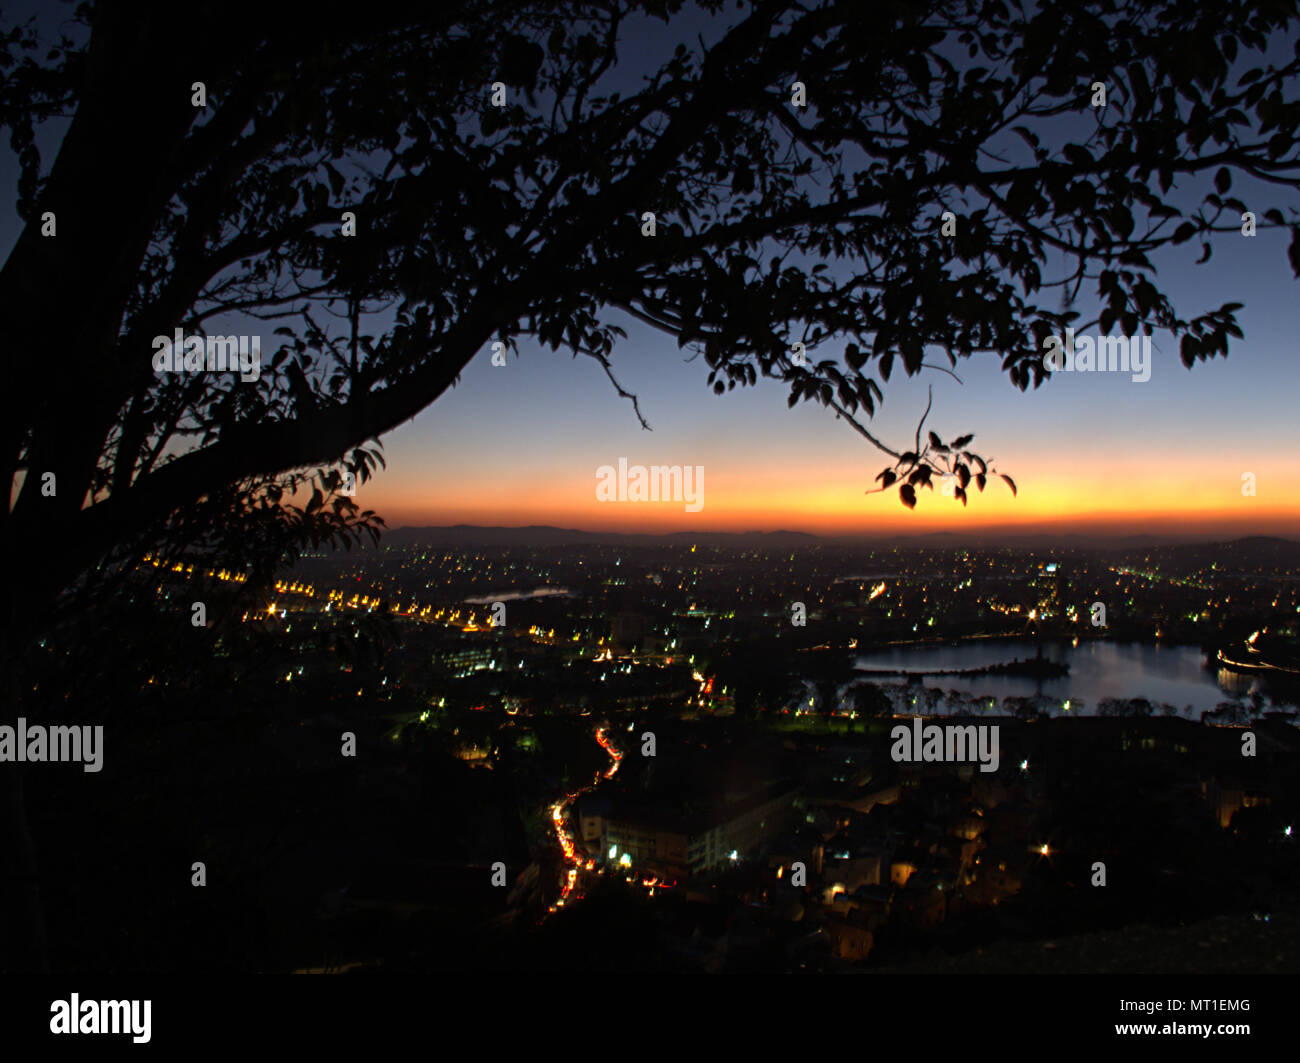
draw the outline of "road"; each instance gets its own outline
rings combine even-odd
[[[619,768],[623,753],[611,742],[605,727],[598,727],[595,731],[595,740],[611,758],[611,764],[604,772],[598,772],[591,784],[568,794],[551,806],[551,816],[558,843],[563,853],[566,870],[560,896],[548,910],[552,913],[563,907],[570,898],[579,899],[582,892],[575,893],[581,871],[594,869],[594,861],[589,859],[585,861],[578,852],[576,843],[567,823],[569,811],[577,798],[591,791],[601,782],[612,778]]]

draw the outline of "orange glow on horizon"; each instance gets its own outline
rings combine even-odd
[[[1295,474],[1279,460],[1253,462],[1258,495],[1242,496],[1240,463],[1224,460],[1196,463],[1148,454],[1101,462],[1083,454],[1051,460],[1029,454],[1019,461],[998,463],[1017,481],[1018,496],[994,476],[981,495],[972,484],[967,507],[935,490],[920,490],[916,509],[908,511],[895,491],[867,494],[877,466],[858,463],[809,470],[793,456],[788,464],[760,469],[729,463],[706,465],[702,510],[687,513],[684,502],[597,502],[593,464],[578,470],[568,463],[551,478],[489,479],[458,474],[420,477],[385,475],[358,492],[357,503],[378,512],[391,527],[466,524],[489,526],[545,525],[594,531],[642,532],[796,530],[823,535],[881,534],[903,535],[1002,529],[1023,533],[1059,529],[1065,534],[1103,527],[1131,532],[1177,531],[1189,534],[1217,534],[1216,529],[1239,534],[1300,535],[1300,504],[1290,487]]]

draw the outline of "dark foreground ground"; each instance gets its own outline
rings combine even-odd
[[[897,974],[1112,973],[1116,974],[1203,973],[1294,973],[1300,971],[1300,910],[1290,909],[1254,915],[1224,915],[1176,928],[1139,925],[1045,941],[1002,941],[959,955],[946,955],[938,951],[905,963],[858,969],[863,974]]]

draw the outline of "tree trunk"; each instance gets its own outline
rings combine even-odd
[[[7,837],[4,849],[15,856],[8,869],[4,891],[10,901],[5,906],[10,926],[5,935],[8,942],[7,955],[0,957],[0,969],[10,973],[49,973],[49,963],[43,906],[35,848],[28,823],[21,767],[17,762],[0,765],[0,774],[4,779],[3,791],[8,814],[6,818]]]
[[[0,864],[0,897],[4,903],[4,913],[0,921],[0,971],[19,973],[48,973],[49,967],[44,914],[35,847],[29,825],[22,773],[23,765],[16,762],[0,763],[0,803],[3,807],[0,823],[0,841],[5,858]],[[15,644],[11,632],[3,631],[0,635],[0,667],[3,677],[3,713],[0,724],[14,726],[21,711],[15,662],[10,650]]]

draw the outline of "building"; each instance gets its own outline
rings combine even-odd
[[[768,786],[744,799],[690,817],[673,810],[649,806],[627,806],[614,809],[604,820],[604,845],[606,860],[673,878],[697,877],[717,871],[758,850],[764,841],[786,832],[795,822],[794,800],[800,790],[787,781]]]

